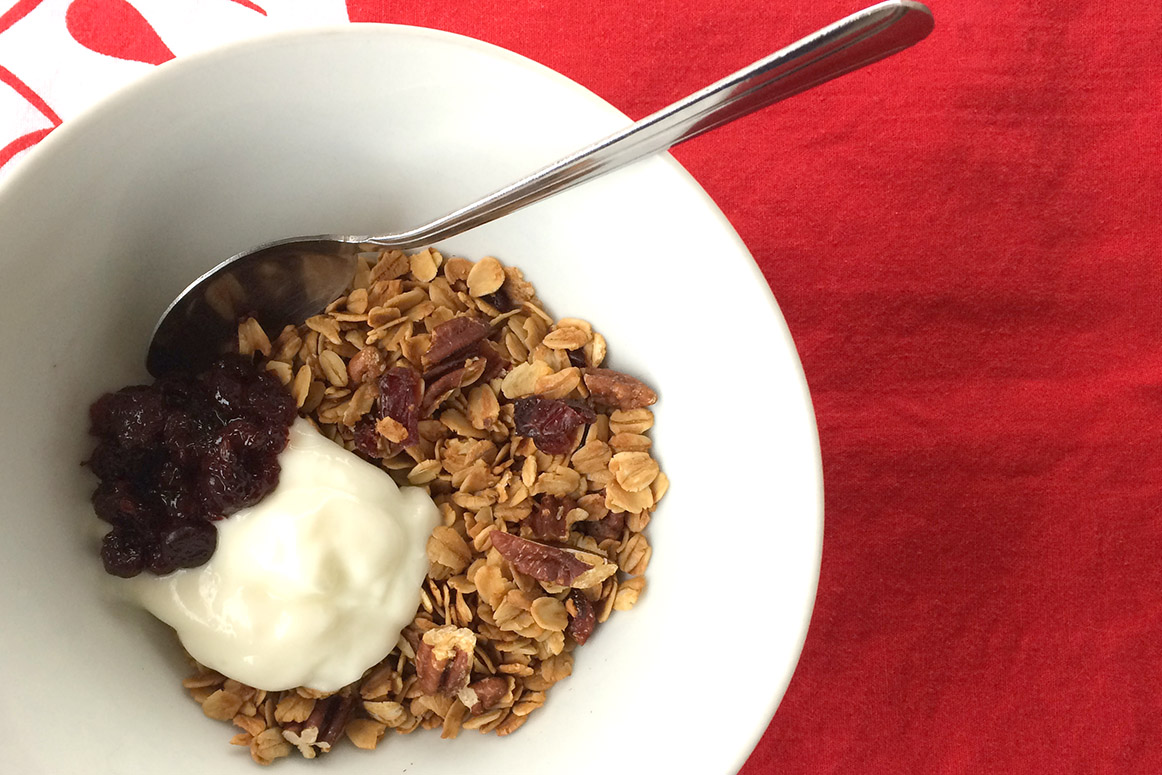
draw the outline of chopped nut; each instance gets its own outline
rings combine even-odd
[[[487,321],[477,315],[464,315],[452,318],[438,326],[432,331],[430,345],[421,360],[424,367],[428,369],[452,360],[457,356],[465,353],[487,337],[491,330]]]
[[[465,701],[465,703],[472,715],[476,716],[496,706],[508,691],[508,679],[496,676],[490,676],[469,684],[465,691],[461,696],[463,702],[465,697],[472,700],[471,704]]]
[[[654,404],[657,399],[656,393],[638,379],[615,370],[604,368],[586,368],[584,375],[584,382],[594,400],[616,409],[623,410],[639,409]]]
[[[492,544],[512,565],[515,569],[537,580],[567,586],[587,571],[591,570],[592,566],[578,559],[571,553],[561,548],[553,547],[506,533],[494,532],[491,536]]]
[[[569,498],[562,499],[552,494],[545,494],[535,499],[536,505],[529,519],[529,523],[534,537],[541,540],[565,541],[568,537],[568,528],[565,515],[575,507],[575,502]]]
[[[427,631],[423,636],[416,658],[418,680],[417,685],[423,694],[453,696],[468,683],[473,653],[475,649],[476,635],[470,630],[447,625]]]

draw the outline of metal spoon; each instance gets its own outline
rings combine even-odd
[[[581,149],[473,203],[410,231],[378,236],[321,236],[280,240],[238,254],[197,279],[170,304],[157,325],[147,354],[146,367],[155,377],[177,370],[196,372],[209,365],[235,337],[239,315],[253,314],[268,331],[276,331],[318,312],[345,291],[354,274],[356,256],[362,251],[381,248],[412,249],[436,243],[713,129],[759,109],[896,53],[923,39],[934,28],[931,13],[923,4],[909,0],[888,0],[847,17],[591,145]]]

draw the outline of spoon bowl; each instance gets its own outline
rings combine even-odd
[[[271,243],[228,259],[201,276],[176,298],[164,312],[155,330],[147,352],[146,367],[155,377],[182,370],[197,373],[222,354],[225,344],[236,338],[238,320],[248,315],[260,320],[269,331],[280,331],[285,325],[296,324],[321,310],[344,291],[354,274],[360,243],[339,237],[322,237],[313,239],[298,238]]]

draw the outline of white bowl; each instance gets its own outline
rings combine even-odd
[[[204,718],[179,685],[184,666],[171,633],[141,613],[117,607],[104,594],[88,497],[95,482],[79,464],[88,454],[87,406],[100,392],[146,379],[142,360],[155,319],[177,292],[212,264],[250,245],[297,234],[389,232],[426,221],[627,123],[625,116],[580,86],[524,58],[472,39],[412,27],[355,25],[281,35],[173,62],[50,135],[0,189],[0,304],[3,405],[0,460],[5,498],[0,573],[5,593],[0,608],[0,728],[8,741],[3,770],[26,773],[254,773],[246,750],[226,745],[232,729]],[[661,155],[440,245],[443,251],[475,258],[490,254],[524,269],[554,314],[587,317],[608,339],[612,365],[641,376],[660,391],[654,447],[673,485],[648,531],[654,548],[647,593],[634,611],[614,616],[578,654],[576,669],[524,729],[505,739],[465,732],[453,742],[428,733],[389,737],[374,754],[344,746],[325,763],[328,772],[484,773],[613,771],[732,773],[742,764],[769,721],[793,671],[812,607],[821,546],[821,473],[812,409],[795,349],[767,285],[724,216],[675,160]],[[305,771],[321,763],[300,761],[281,767]]]

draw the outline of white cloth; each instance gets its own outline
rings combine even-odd
[[[151,52],[179,57],[234,41],[287,29],[347,22],[348,16],[344,0],[17,0],[0,0],[0,179],[8,175],[43,134],[115,91],[148,73],[156,65],[124,57],[142,49],[142,41],[154,41]]]

